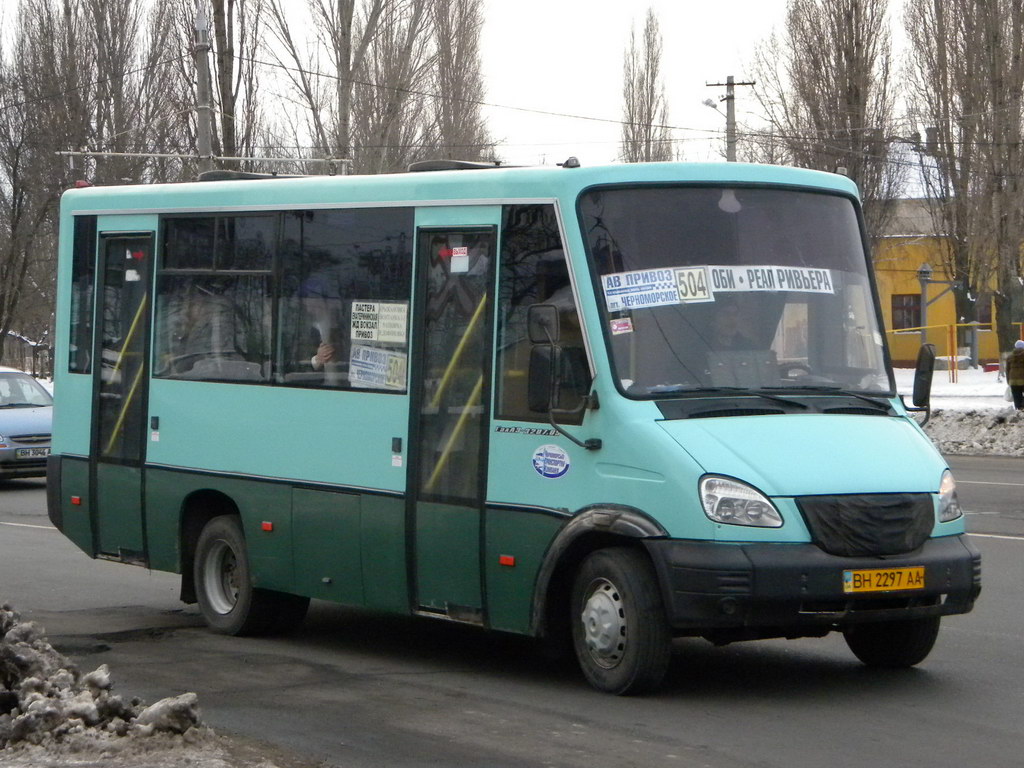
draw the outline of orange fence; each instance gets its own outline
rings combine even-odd
[[[950,381],[955,382],[957,378],[957,363],[963,349],[958,345],[957,332],[959,328],[977,329],[978,337],[977,341],[979,362],[997,362],[1001,360],[1003,351],[999,347],[997,335],[991,325],[977,325],[973,324],[941,324],[886,331],[891,355],[895,365],[905,367],[913,365],[922,341],[922,336],[930,343],[935,345],[938,357],[948,359]],[[1018,330],[1018,336],[1024,338],[1023,323],[1014,323]]]

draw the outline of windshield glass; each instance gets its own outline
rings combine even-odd
[[[599,297],[617,379],[626,394],[642,397],[716,389],[838,389],[888,395],[894,391],[886,365],[855,205],[843,196],[783,189],[682,187],[595,188],[580,196],[580,212],[589,254],[599,277]]]
[[[29,375],[21,373],[8,373],[0,372],[0,408],[11,407],[23,407],[46,406],[52,405],[52,398],[45,388]]]

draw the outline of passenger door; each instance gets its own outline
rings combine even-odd
[[[499,208],[485,208],[430,210],[430,226],[419,219],[417,250],[416,336],[411,377],[413,383],[409,455],[409,528],[414,610],[474,623],[484,621],[480,562],[482,519],[486,488],[492,344],[492,301]]]
[[[142,475],[146,446],[146,412],[150,326],[150,289],[154,237],[152,232],[101,233],[94,361],[91,464],[90,471],[94,516],[94,543],[97,554],[128,561],[145,561],[142,503]]]

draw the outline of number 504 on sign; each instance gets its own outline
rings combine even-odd
[[[712,301],[713,297],[710,291],[706,267],[692,267],[690,268],[680,268],[675,270],[676,284],[681,302],[689,302]]]

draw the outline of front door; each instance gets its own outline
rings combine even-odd
[[[420,227],[417,248],[419,281],[416,305],[418,336],[411,379],[414,383],[409,457],[410,525],[413,561],[414,607],[417,611],[440,614],[459,621],[482,622],[483,611],[480,558],[481,524],[485,496],[490,389],[491,320],[496,231],[495,227]]]
[[[93,500],[95,548],[98,554],[133,561],[143,561],[145,557],[142,511],[142,468],[145,458],[145,428],[150,302],[149,286],[153,248],[152,233],[112,234],[101,233],[98,297],[98,311],[94,373],[91,466]]]

